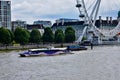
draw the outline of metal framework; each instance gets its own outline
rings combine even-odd
[[[85,24],[88,24],[86,25],[85,26],[85,27],[82,34],[78,39],[76,42],[79,42],[77,43],[81,42],[82,39],[84,35],[87,31],[92,31],[92,35],[93,35],[93,34],[98,36],[100,40],[101,35],[102,36],[111,37],[113,37],[119,33],[120,31],[120,20],[117,26],[112,30],[111,30],[108,32],[106,32],[100,29],[95,26],[96,19],[98,14],[101,2],[101,0],[96,0],[95,4],[93,4],[93,8],[90,14],[90,16],[88,13],[86,8],[85,1],[83,0],[76,0],[77,4],[76,6],[78,9],[80,14],[79,17],[84,20]],[[90,37],[92,38],[93,36]]]

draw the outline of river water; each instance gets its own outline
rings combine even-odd
[[[86,51],[80,51],[74,52],[75,54],[53,56],[35,57],[27,57],[23,58],[19,57],[18,53],[23,52],[21,51],[1,52],[0,53],[0,80],[119,80],[120,78],[120,46],[101,46],[97,47],[93,47],[95,48],[93,50],[90,50],[90,48]]]

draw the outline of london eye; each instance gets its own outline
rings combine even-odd
[[[88,29],[89,26],[89,30],[92,30],[94,34],[98,36],[100,39],[101,35],[102,35],[102,36],[111,38],[117,35],[120,31],[120,22],[118,16],[118,11],[120,10],[119,6],[120,0],[115,1],[109,0],[110,1],[106,0],[76,0],[77,4],[76,7],[77,7],[79,11],[79,16],[81,21],[82,19],[85,23],[84,22],[85,26],[85,29],[84,27],[83,34],[79,37],[80,38],[76,41],[79,42],[83,39],[82,38]],[[111,21],[112,23],[112,20],[116,20],[119,22],[115,24],[118,24],[113,26],[116,26],[110,30],[109,28],[109,30],[105,30],[101,25],[102,23],[103,25],[102,20],[104,20],[106,19],[107,22],[108,20],[108,25]],[[100,21],[101,20],[99,23],[100,23],[99,26],[99,28],[95,25],[97,20],[98,20],[98,17]]]

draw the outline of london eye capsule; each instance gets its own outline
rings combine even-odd
[[[85,23],[84,26],[89,26],[89,24]]]
[[[86,15],[82,14],[78,16],[81,18],[86,17],[84,16]]]
[[[82,6],[81,4],[77,4],[76,7],[78,7],[78,8]]]

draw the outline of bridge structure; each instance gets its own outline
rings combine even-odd
[[[101,5],[102,7],[101,2],[104,0],[93,0],[89,3],[86,4],[85,0],[76,0],[77,4],[76,7],[78,8],[79,12],[80,16],[79,14],[80,20],[84,21],[84,26],[85,26],[82,33],[78,39],[79,40],[76,40],[77,43],[81,43],[81,42],[85,36],[86,38],[86,39],[91,41],[96,44],[102,44],[104,40],[108,41],[113,40],[111,39],[116,38],[115,41],[120,42],[119,36],[120,34],[120,20],[118,21],[118,25],[111,30],[107,30],[101,29],[95,26],[95,22],[96,22],[100,7]],[[92,4],[88,6],[87,4],[91,4],[90,3]]]

